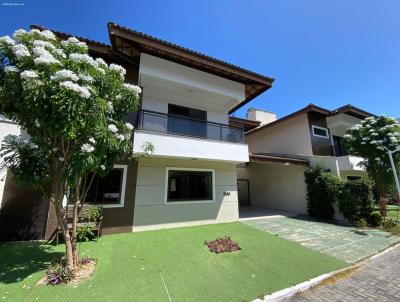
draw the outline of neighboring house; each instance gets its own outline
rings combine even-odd
[[[154,146],[154,152],[149,158],[119,162],[107,177],[96,179],[88,195],[87,202],[104,208],[103,233],[107,234],[181,226],[234,221],[238,219],[238,203],[236,165],[249,161],[248,145],[244,142],[244,130],[246,126],[238,119],[229,119],[229,114],[242,106],[272,86],[273,79],[135,31],[110,23],[108,27],[111,46],[80,38],[88,44],[91,55],[123,65],[127,70],[127,81],[141,86],[143,91],[139,111],[130,115],[128,119],[135,127],[133,138],[133,152],[141,153],[143,144],[150,141]],[[42,230],[38,230],[37,238],[50,238],[57,227],[57,222],[51,205]],[[54,32],[62,39],[68,38],[69,34]],[[246,122],[251,125],[258,125],[258,122]]]
[[[240,196],[241,204],[249,204],[280,210],[302,213],[307,213],[306,200],[306,191],[303,172],[309,165],[314,166],[319,165],[330,170],[334,174],[345,179],[354,179],[367,176],[366,172],[358,165],[362,158],[352,156],[347,153],[343,144],[343,139],[346,129],[372,114],[350,105],[344,106],[335,110],[329,110],[310,104],[305,108],[279,119],[272,113],[251,108],[247,115],[247,119],[260,121],[260,125],[246,132],[245,139],[249,146],[250,158],[249,164],[238,166],[239,191],[249,191],[248,195]]]

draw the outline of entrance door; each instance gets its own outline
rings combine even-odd
[[[241,206],[246,205],[250,205],[250,201],[249,184],[249,180],[245,179],[238,179],[237,182],[238,189],[238,193],[239,205]]]

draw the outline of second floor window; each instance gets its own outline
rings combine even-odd
[[[321,127],[313,125],[312,126],[312,132],[314,136],[324,138],[329,138],[329,136],[328,129],[326,128]]]
[[[207,112],[202,110],[195,109],[177,105],[169,104],[168,107],[168,115],[169,113],[168,122],[168,132],[182,134],[190,136],[207,137],[207,127],[206,123],[207,119]]]

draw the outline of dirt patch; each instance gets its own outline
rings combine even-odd
[[[75,271],[75,277],[67,284],[65,285],[70,286],[75,286],[79,284],[84,281],[88,280],[93,274],[95,270],[96,265],[96,261],[94,260],[89,260],[84,263],[86,264],[81,264]],[[36,285],[46,285],[47,277],[48,276],[45,276],[39,280]]]
[[[317,287],[326,285],[330,285],[340,281],[346,279],[350,277],[359,270],[360,267],[354,267],[341,272],[340,272],[326,279],[316,286]]]

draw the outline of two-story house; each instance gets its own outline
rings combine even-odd
[[[110,46],[83,38],[79,38],[87,43],[90,53],[96,57],[101,57],[109,63],[116,62],[127,69],[127,81],[141,86],[142,92],[139,110],[126,118],[135,126],[133,137],[133,154],[141,153],[143,144],[150,142],[154,147],[154,152],[150,157],[119,162],[107,177],[95,179],[86,201],[104,208],[103,233],[116,233],[200,224],[234,221],[238,219],[238,203],[236,165],[249,161],[248,145],[244,142],[244,131],[242,124],[230,125],[228,115],[271,87],[273,79],[173,44],[109,22],[108,26]],[[38,237],[50,238],[58,224],[51,206],[47,206],[48,213],[42,228],[38,227],[34,231]],[[65,40],[70,34],[54,32],[60,38]],[[14,195],[14,204],[21,204]],[[36,211],[32,205],[32,213]]]
[[[260,121],[260,125],[247,131],[245,135],[245,140],[249,147],[250,157],[250,163],[238,166],[240,204],[249,204],[262,207],[299,213],[307,213],[306,200],[306,190],[304,180],[304,171],[309,165],[314,166],[319,165],[330,170],[334,174],[342,178],[354,179],[368,175],[359,164],[363,158],[348,155],[343,144],[343,139],[346,129],[372,114],[350,105],[344,106],[335,110],[329,110],[311,104],[300,110],[279,119],[273,113],[251,108],[247,114],[247,119]]]

